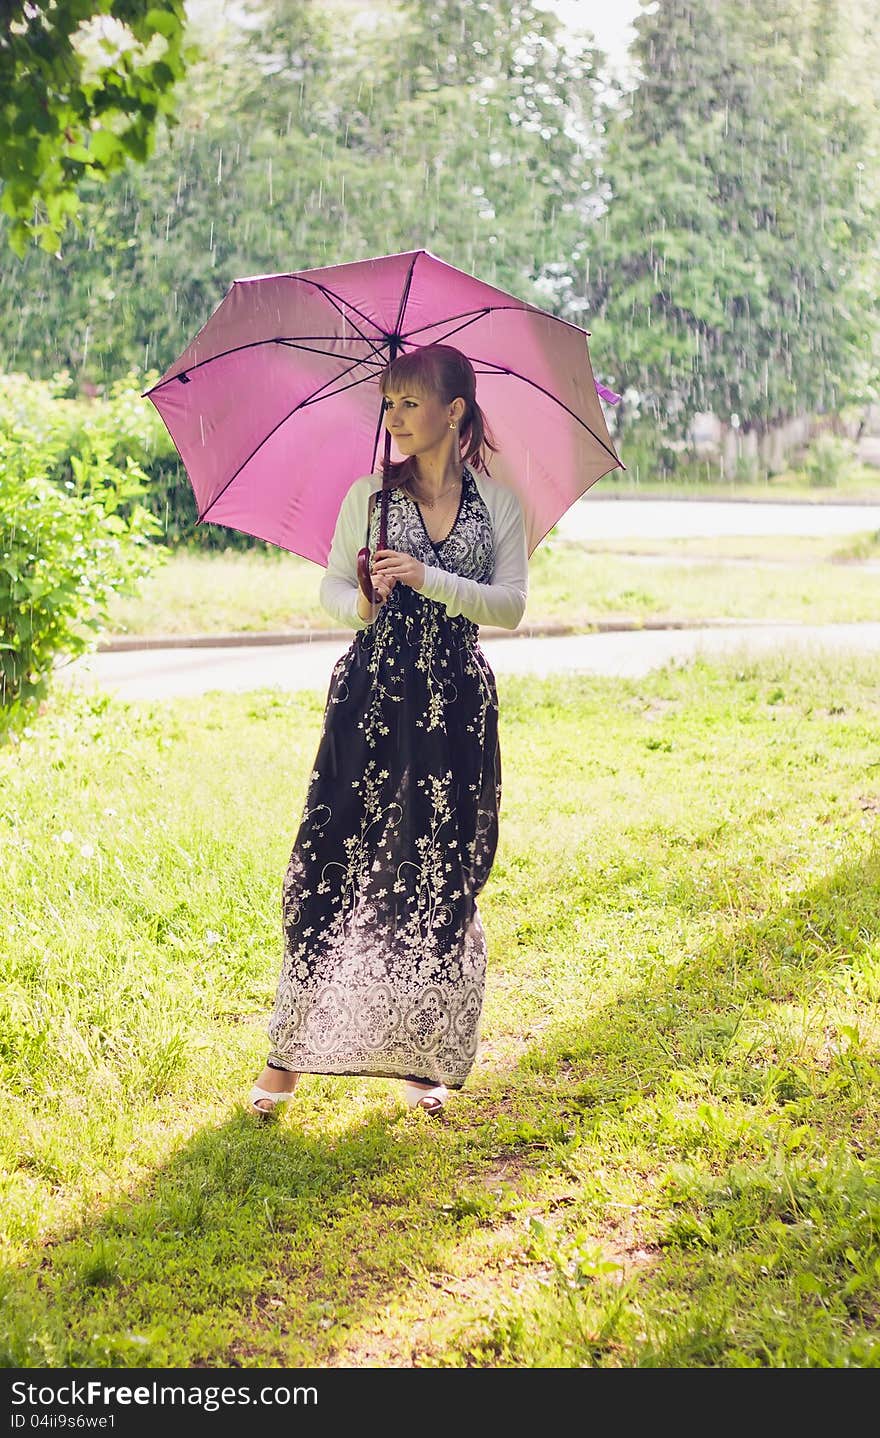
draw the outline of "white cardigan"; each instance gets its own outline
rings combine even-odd
[[[491,582],[483,583],[451,573],[438,566],[425,565],[425,581],[417,592],[431,600],[443,603],[449,616],[462,615],[480,625],[492,625],[514,630],[524,614],[528,587],[528,558],[524,521],[519,500],[512,489],[468,467],[490,515],[494,533],[495,558]],[[320,601],[330,615],[344,625],[360,631],[373,621],[362,619],[357,611],[357,553],[365,545],[370,494],[381,488],[380,476],[373,474],[356,479],[341,505],[328,558],[327,569],[320,586]]]

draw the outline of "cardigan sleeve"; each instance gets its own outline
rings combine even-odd
[[[357,481],[348,491],[340,507],[328,558],[326,571],[321,581],[319,592],[321,604],[332,617],[346,627],[360,630],[369,626],[372,621],[363,619],[357,612],[359,587],[357,581],[357,554],[366,541],[367,509],[370,486],[369,480]]]
[[[495,561],[491,583],[483,583],[450,573],[438,566],[425,566],[425,579],[418,592],[430,599],[443,603],[449,615],[461,615],[481,625],[493,625],[512,630],[516,628],[524,613],[528,589],[528,558],[524,520],[519,500],[511,489],[501,490],[492,516],[495,529]]]

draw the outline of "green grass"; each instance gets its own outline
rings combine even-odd
[[[547,539],[532,556],[525,624],[557,623],[585,630],[600,619],[763,618],[817,622],[874,620],[877,614],[878,574],[868,567],[831,561],[868,559],[880,553],[870,535],[810,542],[703,541],[649,542],[664,559],[655,563],[618,554],[590,552],[584,545]],[[318,600],[320,568],[291,554],[226,551],[211,555],[177,552],[143,584],[139,597],[115,600],[109,632],[136,636],[278,631],[300,632],[335,627]],[[685,559],[699,554],[754,557],[754,565],[705,566],[669,563],[669,557],[680,553]],[[779,557],[801,557],[803,565],[777,565]],[[620,547],[639,550],[639,541],[628,541]]]
[[[779,499],[803,501],[813,503],[834,503],[842,500],[880,503],[880,476],[876,465],[853,463],[837,484],[826,486],[810,485],[801,470],[785,470],[764,480],[740,481],[717,478],[717,467],[707,462],[696,477],[691,479],[637,477],[634,465],[624,472],[616,471],[599,481],[601,492],[623,498],[686,498],[770,501]],[[625,445],[620,456],[626,461]]]
[[[665,559],[688,558],[735,560],[748,559],[763,564],[806,565],[825,562],[836,565],[880,561],[880,533],[864,532],[847,536],[835,535],[798,536],[782,535],[766,535],[694,536],[672,539],[637,537],[622,539],[596,539],[589,542],[589,552],[625,555],[661,556]]]
[[[265,1025],[280,962],[280,888],[322,722],[322,696],[271,691],[139,704],[59,689],[19,740],[0,749],[0,979],[3,1364],[25,1367],[526,1366],[877,1366],[880,1274],[877,1000],[880,995],[880,662],[787,657],[674,666],[642,680],[500,680],[504,782],[500,853],[480,905],[491,947],[482,1047],[469,1083],[440,1122],[404,1109],[393,1083],[307,1076],[282,1121],[256,1128],[239,1104],[266,1053]]]

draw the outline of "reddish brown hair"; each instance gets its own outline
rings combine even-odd
[[[437,343],[421,347],[400,355],[381,372],[379,383],[383,398],[390,389],[400,393],[410,390],[423,395],[433,393],[446,405],[459,397],[465,400],[466,406],[459,428],[460,457],[473,468],[488,473],[485,451],[499,452],[484,415],[476,400],[476,375],[470,360],[460,351],[452,346]],[[414,457],[408,456],[402,460],[390,462],[389,487],[396,487],[417,478]]]

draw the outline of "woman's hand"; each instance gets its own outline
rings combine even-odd
[[[358,589],[357,602],[357,611],[361,619],[368,621],[374,619],[379,609],[386,601],[396,582],[393,578],[378,579],[371,571],[375,600],[372,604],[368,601],[360,588]]]
[[[393,589],[396,582],[395,578],[379,577],[371,568],[371,577],[373,584],[374,593],[378,603],[384,603]]]
[[[425,565],[408,553],[385,549],[375,550],[371,567],[371,573],[375,582],[400,581],[418,591],[425,580]]]

